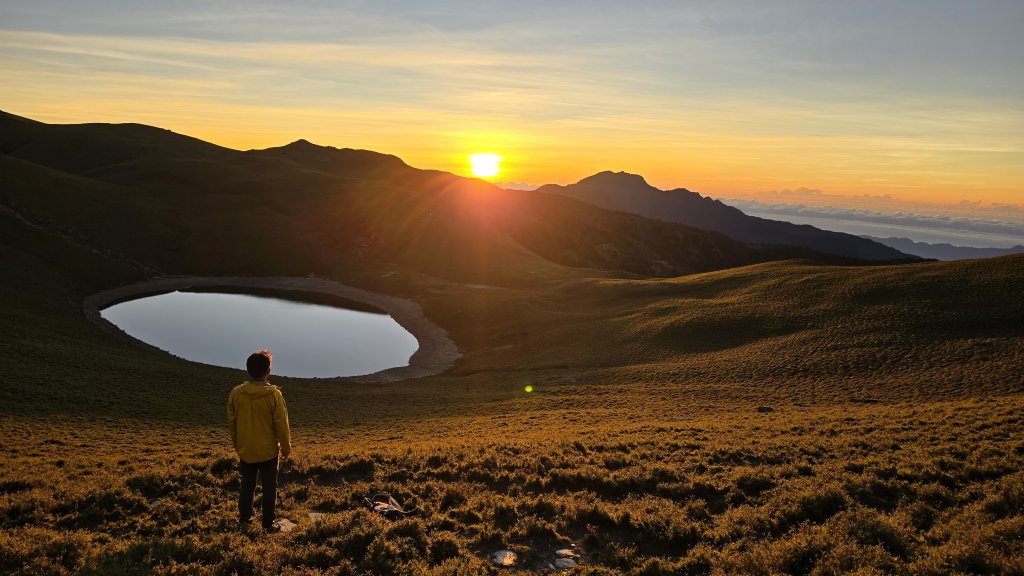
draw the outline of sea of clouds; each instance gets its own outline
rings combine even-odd
[[[771,219],[811,225],[830,230],[879,237],[905,237],[918,242],[947,243],[960,246],[1005,248],[1024,244],[1024,206],[1015,204],[991,204],[985,206],[985,211],[1003,218],[914,213],[902,211],[889,212],[885,211],[828,206],[815,206],[799,203],[770,203],[747,199],[721,199],[725,203],[733,206],[750,215]],[[962,204],[960,208],[971,208]]]

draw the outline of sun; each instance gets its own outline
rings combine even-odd
[[[499,164],[501,160],[501,156],[490,153],[477,153],[469,156],[472,173],[478,177],[487,178],[492,177],[498,174],[500,170]]]

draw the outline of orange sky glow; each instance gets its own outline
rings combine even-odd
[[[60,14],[41,5],[0,7],[0,109],[47,122],[137,122],[159,126],[236,149],[275,147],[300,138],[324,145],[370,149],[398,155],[411,165],[469,175],[468,155],[489,151],[502,156],[501,171],[492,181],[530,185],[570,183],[601,170],[637,172],[659,188],[683,187],[716,197],[770,198],[776,190],[819,189],[831,203],[858,207],[877,197],[893,202],[951,205],[967,201],[985,204],[1024,204],[1024,76],[1014,54],[1024,53],[1024,41],[1006,21],[1023,12],[1012,3],[998,3],[1002,12],[962,14],[956,2],[923,4],[888,8],[886,15],[849,5],[834,13],[763,7],[755,2],[637,11],[599,2],[592,18],[559,7],[469,17],[456,10],[378,9],[333,9],[314,3],[255,3],[242,15],[223,7],[203,12],[201,2],[134,11]],[[774,30],[780,21],[791,25],[785,35]]]

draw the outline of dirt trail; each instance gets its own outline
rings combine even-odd
[[[340,381],[388,382],[436,375],[448,370],[460,355],[457,348],[446,331],[426,318],[419,305],[412,301],[356,288],[325,279],[306,277],[166,277],[103,291],[85,298],[82,308],[86,317],[105,331],[148,347],[152,347],[129,336],[100,315],[101,310],[116,303],[144,296],[196,287],[208,288],[233,287],[287,290],[325,293],[367,304],[387,312],[419,341],[419,347],[410,359],[408,366],[393,368],[363,376],[336,378]]]

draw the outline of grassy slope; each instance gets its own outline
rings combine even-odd
[[[54,170],[76,173],[79,187],[106,188],[111,196],[131,196],[123,208],[116,202],[104,204],[102,219],[93,214],[71,215],[71,222],[86,230],[99,227],[120,238],[89,236],[95,242],[118,251],[126,249],[124,238],[146,237],[162,247],[139,247],[140,257],[168,272],[205,273],[211,271],[257,274],[266,267],[300,273],[338,274],[340,269],[386,262],[447,279],[505,284],[533,283],[535,272],[555,264],[658,276],[670,276],[785,258],[806,257],[834,263],[842,260],[793,247],[744,245],[719,234],[602,209],[563,197],[519,191],[503,191],[489,184],[444,173],[412,169],[394,157],[363,151],[339,150],[298,143],[267,151],[235,152],[158,129],[131,125],[48,125],[0,116],[0,149],[11,154],[4,164],[18,163],[19,180],[2,191],[1,203],[26,207],[42,218],[67,223],[65,194],[52,184]],[[125,226],[140,218],[147,221],[147,235],[134,235]],[[136,148],[126,145],[136,137]]]
[[[192,364],[107,337],[81,318],[80,298],[100,288],[134,281],[157,269],[244,272],[277,243],[243,231],[275,221],[274,206],[233,216],[234,229],[256,247],[219,262],[207,247],[237,240],[191,219],[219,207],[215,198],[185,217],[145,222],[146,214],[164,214],[176,190],[146,189],[127,205],[151,231],[179,240],[173,252],[145,245],[153,233],[95,252],[108,232],[88,210],[118,208],[131,187],[52,172],[44,185],[5,190],[36,226],[0,211],[0,320],[5,328],[0,412],[5,466],[0,469],[0,572],[49,573],[481,573],[488,553],[506,545],[522,553],[524,569],[540,568],[554,548],[572,541],[581,547],[590,573],[1021,573],[1024,529],[1022,338],[1024,258],[847,269],[786,261],[669,279],[644,279],[558,267],[517,248],[508,262],[490,262],[487,250],[459,262],[468,278],[487,278],[492,265],[508,270],[502,287],[482,287],[425,274],[399,258],[377,262],[290,248],[258,273],[287,275],[310,265],[341,281],[416,298],[432,318],[450,331],[465,356],[452,372],[431,379],[374,386],[284,379],[296,440],[296,460],[285,476],[284,513],[300,519],[311,509],[331,513],[325,522],[276,539],[236,532],[231,504],[237,481],[221,418],[226,391],[243,377],[239,371]],[[356,509],[359,496],[381,487],[428,510],[426,518],[388,525]],[[317,197],[321,173],[308,172],[310,187],[290,192],[293,201]],[[409,221],[399,231],[433,234],[457,245],[443,230]],[[5,175],[31,169],[0,156]],[[90,202],[66,209],[71,194],[89,194]],[[768,415],[753,410],[762,403],[776,408]]]

